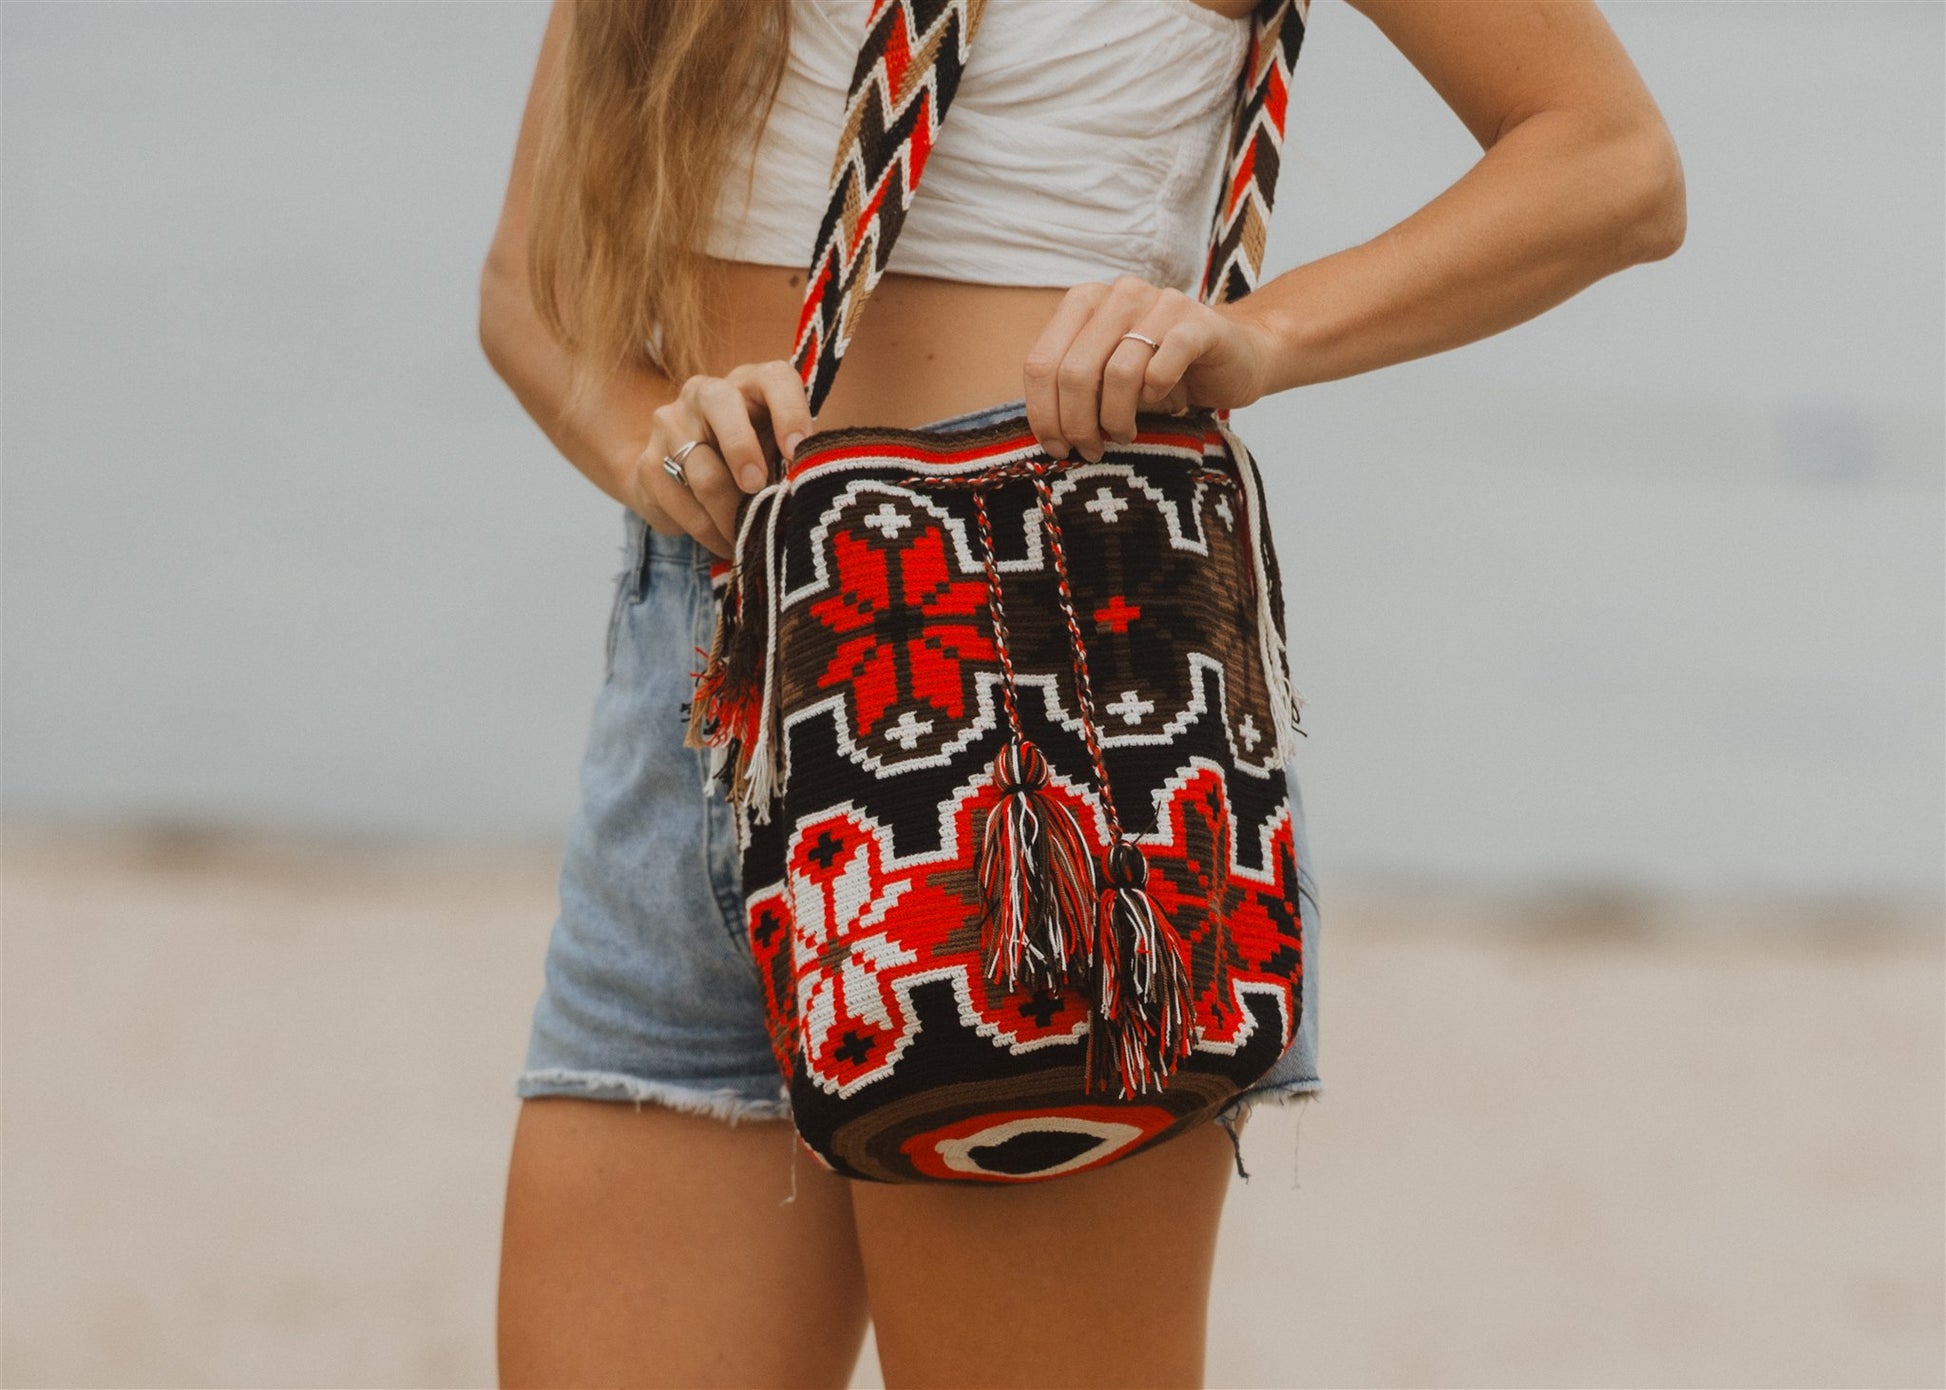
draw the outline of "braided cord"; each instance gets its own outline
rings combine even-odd
[[[1103,754],[1083,637],[1072,591],[1062,535],[1052,495],[1052,487],[1044,476],[1037,476],[1035,486],[1051,560],[1057,580],[1057,597],[1069,636],[1079,715],[1112,839],[1119,842],[1123,837],[1122,825],[1114,801]]]

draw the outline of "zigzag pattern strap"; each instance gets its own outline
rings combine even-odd
[[[845,120],[832,173],[830,202],[818,232],[792,357],[803,379],[814,415],[821,407],[868,298],[882,276],[939,129],[955,94],[986,0],[876,0],[851,82]]]
[[[1254,13],[1251,41],[1232,116],[1226,177],[1215,218],[1200,293],[1207,303],[1230,302],[1253,290],[1260,275],[1281,159],[1291,78],[1308,20],[1309,0],[1262,0]]]

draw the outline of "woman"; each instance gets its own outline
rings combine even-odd
[[[789,351],[846,82],[871,0],[607,0],[573,9],[559,0],[546,29],[503,214],[482,280],[481,339],[493,365],[567,459],[625,509],[631,546],[610,629],[610,657],[526,1071],[506,1201],[499,1332],[504,1383],[845,1384],[870,1315],[887,1384],[1198,1384],[1209,1278],[1231,1154],[1223,1132],[1208,1125],[1103,1169],[1001,1190],[849,1183],[795,1156],[740,943],[729,817],[673,717],[706,634],[708,556],[728,554],[741,502],[814,428]],[[1288,271],[1220,309],[1194,298],[1214,168],[1252,0],[990,0],[960,94],[896,251],[815,427],[948,425],[1020,399],[1047,452],[1098,459],[1106,441],[1132,437],[1136,411],[1229,406],[1453,348],[1531,318],[1608,273],[1673,253],[1685,226],[1681,165],[1654,103],[1590,0],[1510,0],[1484,7],[1355,0],[1473,131],[1486,155],[1449,190],[1377,238]],[[1308,1057],[1292,1055],[1264,1099],[1316,1094]],[[1157,169],[1187,175],[1159,194]]]

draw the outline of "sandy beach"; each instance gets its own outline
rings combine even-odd
[[[1326,883],[1319,949],[1322,1100],[1256,1116],[1227,1214],[1211,1331],[1211,1386],[1935,1386],[1944,1383],[1946,1074],[1937,911],[1856,905],[1664,902],[1611,893],[1502,897],[1368,883]],[[477,1386],[490,1384],[499,1206],[518,1066],[553,909],[555,849],[419,850],[174,832],[85,833],[14,823],[4,831],[4,1382],[9,1385]],[[869,1349],[855,1383],[878,1385]]]

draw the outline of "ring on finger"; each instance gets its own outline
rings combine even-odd
[[[686,443],[663,459],[661,466],[670,477],[685,487],[690,486],[683,466],[688,455],[702,443],[699,438]]]
[[[1148,337],[1140,332],[1130,331],[1121,335],[1121,340],[1132,339],[1145,344],[1153,350],[1159,350],[1160,345],[1158,341]]]

